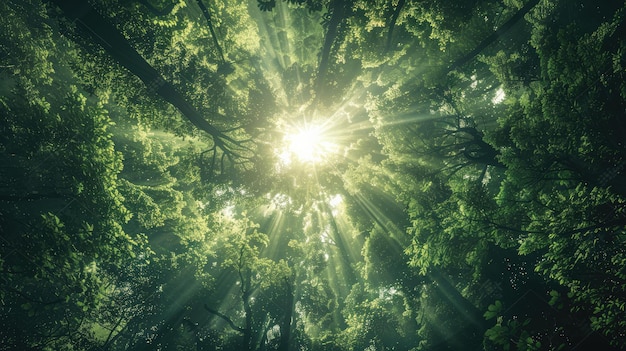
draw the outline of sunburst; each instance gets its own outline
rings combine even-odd
[[[324,162],[337,152],[338,146],[332,139],[322,126],[314,125],[309,125],[302,127],[295,127],[291,130],[285,133],[282,146],[279,154],[281,162],[285,165],[289,165],[295,162],[302,164],[309,164],[318,165]]]

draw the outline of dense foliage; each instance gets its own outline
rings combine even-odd
[[[622,1],[560,0],[256,0],[4,0],[0,8],[0,350],[575,350],[626,349],[626,4]],[[320,126],[313,145],[295,147],[310,126]]]

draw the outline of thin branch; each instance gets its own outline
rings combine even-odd
[[[126,317],[122,315],[118,320],[115,325],[111,328],[109,333],[103,345],[102,344],[102,348],[106,348],[110,341],[114,333],[125,318]]]
[[[208,312],[217,316],[221,318],[227,323],[228,323],[231,328],[236,331],[242,333],[244,333],[245,330],[242,328],[237,326],[229,317],[222,313],[212,308],[205,304],[204,307]]]

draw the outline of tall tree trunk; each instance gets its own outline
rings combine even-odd
[[[245,323],[242,329],[243,338],[242,339],[242,351],[253,351],[253,321],[252,308],[250,304],[251,294],[252,296],[251,271],[240,268],[238,273],[241,281],[241,288],[240,288],[245,317],[244,315]]]
[[[279,342],[278,351],[287,351],[291,350],[291,333],[293,326],[294,297],[294,290],[293,292],[292,282],[285,278],[285,282],[284,282],[287,294],[284,304],[285,313],[280,324],[280,338]]]
[[[318,68],[318,73],[316,79],[316,92],[318,96],[321,92],[324,84],[329,66],[330,54],[333,44],[339,33],[339,27],[346,14],[349,5],[350,5],[349,1],[343,0],[334,0],[329,4],[329,9],[332,10],[332,14],[328,23],[328,27],[325,35]]]
[[[352,255],[350,254],[349,247],[345,241],[344,237],[340,233],[335,219],[330,208],[326,207],[326,214],[328,217],[328,221],[331,227],[331,231],[332,239],[337,247],[341,256],[343,263],[341,266],[344,280],[345,284],[349,287],[357,282],[357,276],[352,265],[353,259]]]

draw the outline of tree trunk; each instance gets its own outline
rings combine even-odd
[[[294,301],[294,293],[292,285],[289,280],[285,279],[285,282],[284,282],[287,294],[287,298],[284,302],[284,306],[285,312],[282,319],[280,326],[280,338],[279,342],[278,351],[287,351],[291,350],[291,334],[293,321]]]
[[[465,149],[463,153],[465,158],[473,163],[489,165],[502,169],[507,167],[496,158],[500,155],[500,152],[491,145],[484,141],[484,136],[482,132],[473,127],[463,127],[458,129],[454,132],[465,133],[471,136],[473,139],[469,145]]]
[[[242,341],[242,351],[253,351],[253,321],[252,308],[250,304],[250,299],[252,294],[251,287],[251,272],[241,272],[240,270],[239,274],[241,279],[241,290],[242,296],[241,296],[244,309],[245,317],[245,324],[242,332],[243,336]]]
[[[391,48],[394,28],[400,13],[406,2],[406,0],[399,0],[397,5],[392,16],[388,25],[389,29],[388,35],[387,38],[386,47],[385,51],[389,51]]]
[[[331,231],[332,239],[335,243],[343,261],[343,264],[341,265],[344,278],[344,283],[349,287],[357,282],[357,276],[352,264],[353,258],[349,250],[349,245],[345,241],[344,237],[340,233],[337,224],[330,208],[326,207],[326,215],[328,216],[328,220],[331,227]]]
[[[329,7],[332,11],[332,15],[328,23],[328,28],[326,32],[320,58],[316,80],[316,92],[318,96],[322,91],[329,65],[330,53],[334,42],[339,32],[339,27],[344,17],[349,4],[346,4],[346,0],[333,0]]]
[[[451,64],[447,71],[450,72],[463,66],[479,54],[490,45],[497,41],[499,37],[509,30],[526,14],[539,3],[539,0],[531,0],[519,10],[507,21],[489,36],[482,41],[471,51],[461,57]]]

